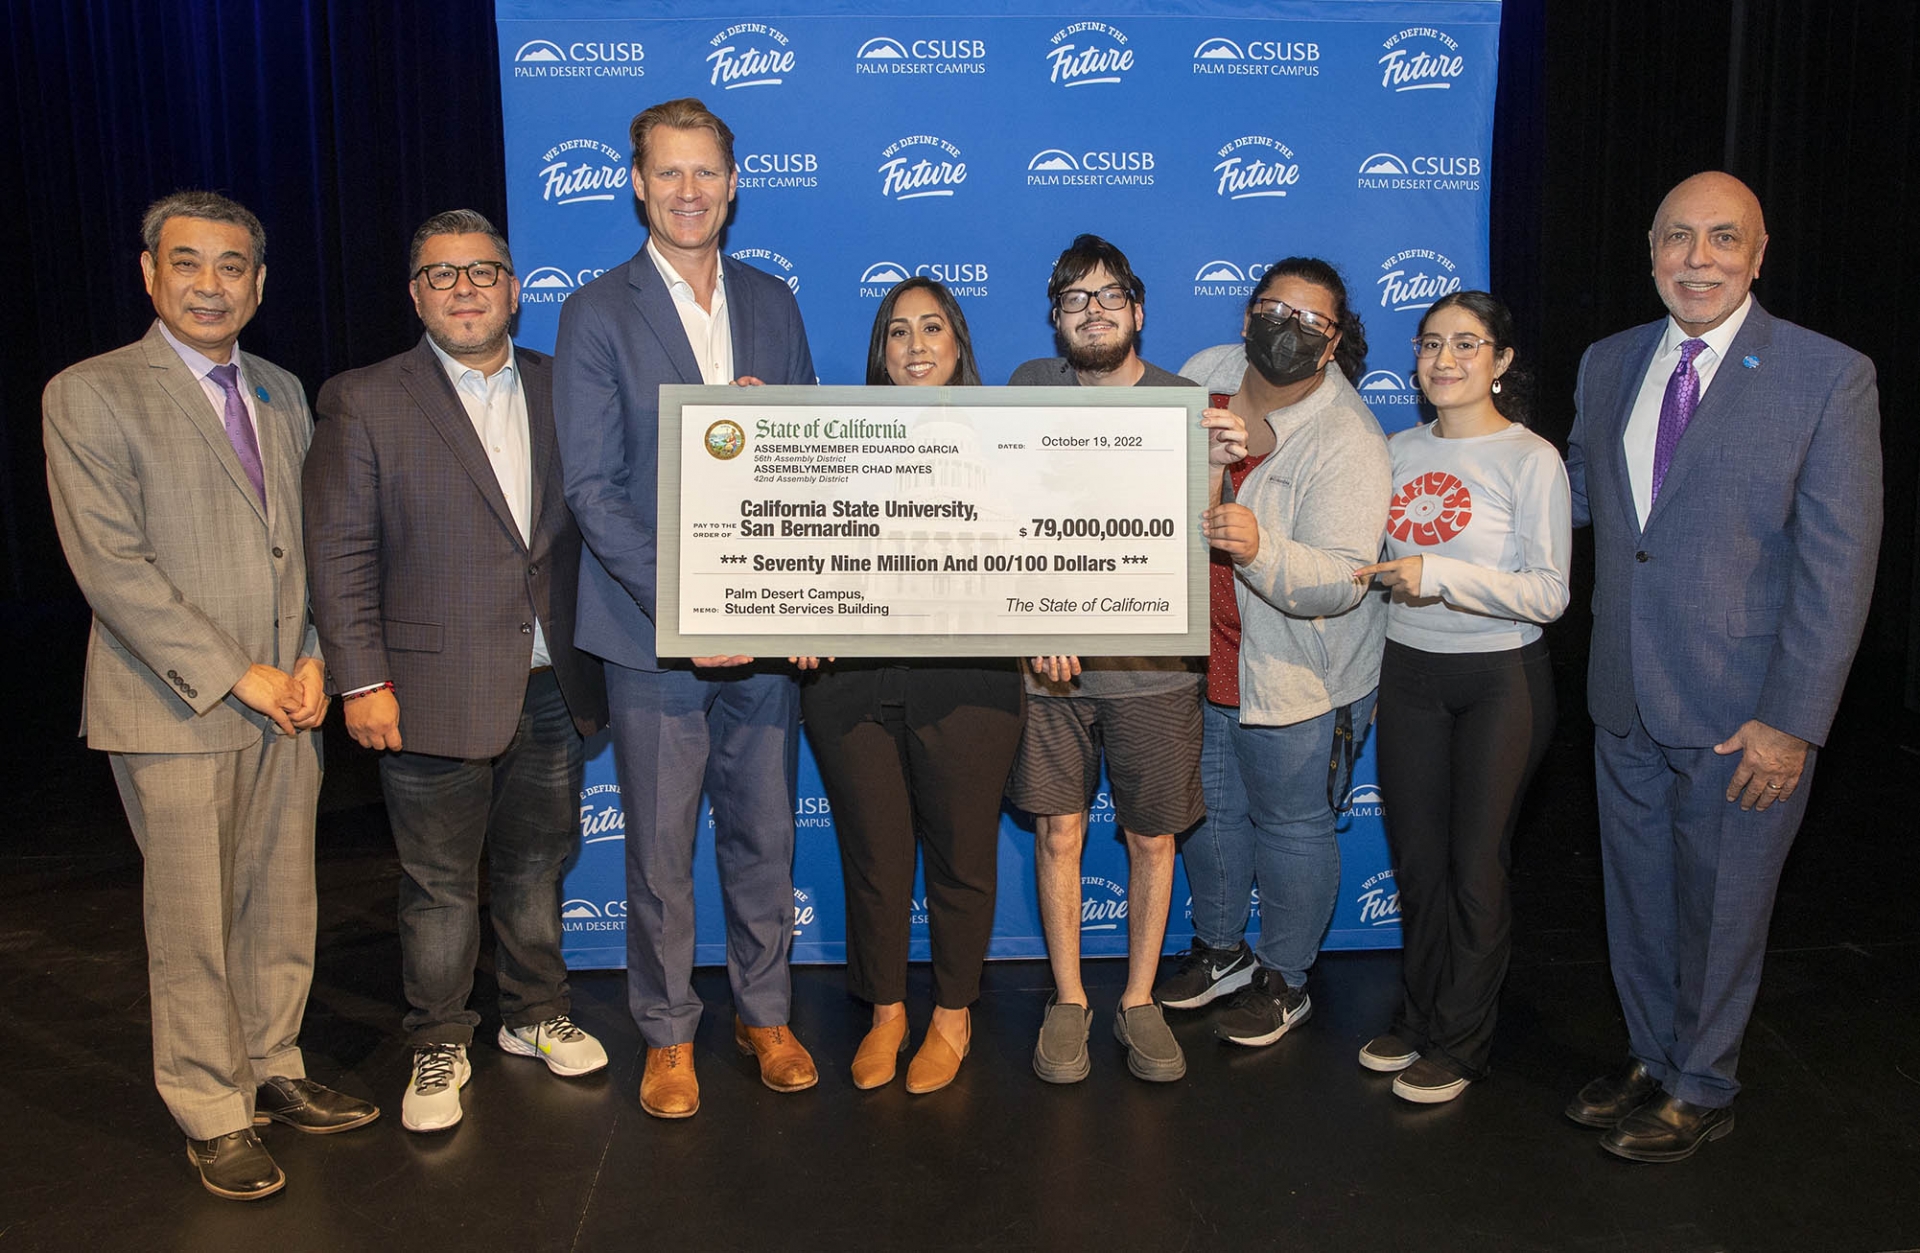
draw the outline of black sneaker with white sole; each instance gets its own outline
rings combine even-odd
[[[1243,939],[1233,948],[1213,948],[1195,937],[1186,951],[1179,956],[1173,972],[1154,989],[1154,999],[1166,1008],[1193,1009],[1246,987],[1252,978],[1256,965],[1251,949]]]
[[[1304,987],[1295,988],[1287,985],[1279,974],[1256,966],[1248,986],[1233,995],[1216,1020],[1214,1033],[1222,1041],[1249,1046],[1264,1046],[1276,1042],[1292,1028],[1311,1017],[1311,1002]]]

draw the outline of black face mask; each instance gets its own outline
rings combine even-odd
[[[1267,382],[1277,387],[1299,382],[1318,370],[1320,359],[1331,338],[1301,327],[1297,316],[1281,321],[1257,313],[1251,316],[1245,335],[1246,358]]]

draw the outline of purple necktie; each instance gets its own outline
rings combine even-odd
[[[241,465],[264,507],[266,503],[263,467],[255,432],[238,389],[236,364],[231,363],[214,367],[208,375],[222,390],[225,396],[223,418],[226,431]],[[1662,439],[1664,444],[1665,410],[1663,406]]]
[[[1668,381],[1661,404],[1653,462],[1649,507],[1656,501],[1679,441],[1691,420],[1699,401],[1700,385],[1693,363],[1696,356],[1708,346],[1703,339],[1693,338],[1682,342],[1679,362]]]

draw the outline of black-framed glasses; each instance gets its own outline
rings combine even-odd
[[[1420,360],[1437,357],[1444,344],[1456,361],[1467,361],[1477,355],[1483,345],[1491,345],[1494,341],[1482,337],[1463,334],[1450,337],[1431,335],[1417,337],[1412,340],[1416,355]]]
[[[497,284],[503,274],[511,275],[512,271],[502,262],[481,261],[460,265],[441,263],[425,265],[415,272],[415,277],[424,278],[429,287],[435,290],[449,290],[455,286],[461,273],[465,273],[473,286],[483,288],[491,287]]]
[[[1339,329],[1337,320],[1312,310],[1298,308],[1278,299],[1262,298],[1252,302],[1251,308],[1254,313],[1282,322],[1297,317],[1301,326],[1315,333],[1330,337]]]
[[[1122,310],[1132,303],[1132,297],[1127,288],[1119,285],[1110,285],[1095,291],[1071,288],[1062,290],[1056,298],[1057,307],[1064,313],[1075,313],[1086,309],[1090,300],[1097,300],[1100,307],[1110,311]]]

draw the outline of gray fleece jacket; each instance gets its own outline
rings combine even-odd
[[[1386,598],[1353,584],[1352,571],[1377,560],[1392,492],[1389,447],[1380,426],[1338,367],[1329,363],[1320,386],[1303,402],[1265,415],[1277,447],[1248,477],[1235,497],[1257,516],[1261,544],[1254,560],[1236,568],[1236,594],[1243,632],[1240,654],[1240,722],[1249,725],[1288,725],[1313,718],[1363,697],[1378,686],[1386,624]],[[1246,366],[1243,345],[1234,343],[1207,349],[1188,360],[1179,372],[1214,392],[1236,393]]]

